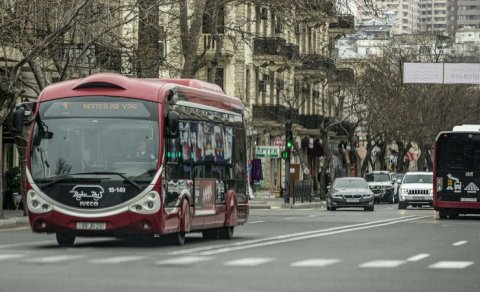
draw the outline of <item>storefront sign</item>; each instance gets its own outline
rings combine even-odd
[[[279,158],[280,156],[280,151],[278,146],[256,146],[255,155],[258,158]]]

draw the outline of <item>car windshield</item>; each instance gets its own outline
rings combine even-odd
[[[389,181],[390,179],[389,175],[385,173],[386,174],[376,174],[370,173],[365,176],[365,180],[368,182],[380,182]]]
[[[408,174],[410,175],[405,175],[403,183],[433,183],[433,175],[431,174]]]
[[[363,188],[368,188],[368,187],[364,180],[356,179],[339,179],[341,180],[336,180],[334,184],[334,188],[350,188],[354,189]]]

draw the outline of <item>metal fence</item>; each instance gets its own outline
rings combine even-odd
[[[302,202],[302,203],[305,201],[312,202],[312,196],[313,198],[312,191],[312,185],[313,185],[311,180],[304,180],[302,181],[298,180],[294,182],[294,197],[296,201],[298,200]]]

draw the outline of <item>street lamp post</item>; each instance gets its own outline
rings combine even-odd
[[[284,202],[285,204],[289,204],[290,200],[289,201],[290,179],[290,165],[291,149],[293,146],[293,137],[291,128],[292,124],[291,117],[291,112],[290,110],[286,113],[285,134],[285,150],[282,154],[282,158],[286,159],[285,160],[285,181]]]

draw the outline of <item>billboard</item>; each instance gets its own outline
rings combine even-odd
[[[480,64],[466,63],[403,63],[403,83],[437,84],[480,84]]]

